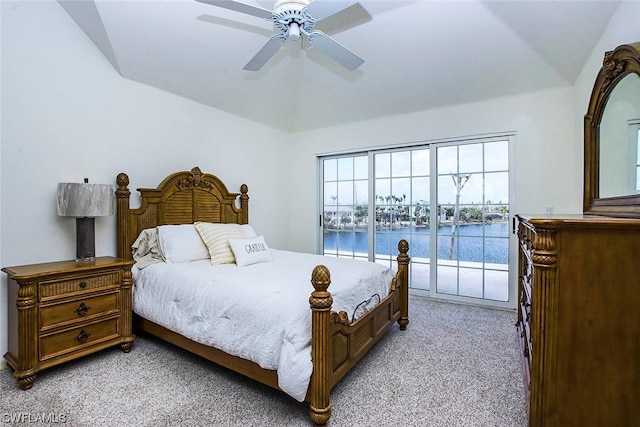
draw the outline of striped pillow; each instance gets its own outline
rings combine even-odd
[[[235,259],[228,242],[229,239],[240,239],[245,238],[245,231],[241,225],[237,224],[227,224],[200,222],[196,222],[194,225],[208,249],[212,265],[234,263]]]

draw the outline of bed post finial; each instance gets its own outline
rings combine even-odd
[[[330,323],[330,316],[333,299],[327,290],[331,282],[329,269],[323,265],[319,265],[314,268],[311,279],[314,289],[309,300],[312,311],[312,351],[313,371],[309,387],[308,395],[310,404],[310,416],[315,425],[325,425],[331,416],[330,390],[331,386],[330,382],[332,366],[332,341]]]
[[[249,220],[248,209],[248,205],[249,197],[247,193],[248,193],[248,187],[246,184],[242,184],[240,188],[241,193],[240,200],[240,206],[244,216],[242,223],[244,224],[248,224]]]
[[[401,283],[399,284],[400,308],[400,318],[397,320],[401,330],[405,330],[409,322],[408,315],[408,291],[409,267],[410,257],[408,256],[409,246],[408,242],[403,239],[399,241],[398,246],[399,255],[397,256],[398,270]]]
[[[117,200],[116,206],[117,210],[117,256],[121,258],[131,259],[132,257],[130,246],[132,242],[128,242],[129,228],[129,220],[128,222],[130,205],[130,190],[128,189],[129,181],[129,176],[125,173],[121,173],[117,175],[116,182],[118,186],[115,192]]]

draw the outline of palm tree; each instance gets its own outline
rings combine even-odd
[[[456,187],[456,200],[451,233],[450,243],[448,253],[448,259],[451,260],[453,255],[453,250],[456,230],[459,220],[460,213],[459,204],[461,190],[468,181],[472,174],[465,175],[457,174],[454,175],[452,172],[451,176]]]

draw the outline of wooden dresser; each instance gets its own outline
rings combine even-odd
[[[528,217],[517,215],[517,233],[519,241],[519,299],[517,328],[520,336],[523,370],[528,401],[530,426],[605,426],[610,427],[640,425],[640,219],[579,216]]]
[[[8,352],[3,356],[14,370],[14,376],[22,389],[30,389],[39,371],[111,346],[120,345],[123,351],[128,352],[131,348],[134,337],[132,333],[132,281],[131,268],[134,261],[110,257],[100,257],[91,262],[64,261],[2,268],[8,276]]]

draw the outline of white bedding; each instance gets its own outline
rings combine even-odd
[[[387,296],[394,273],[390,268],[370,262],[335,258],[270,249],[274,260],[239,268],[235,264],[211,265],[209,260],[170,264],[162,262],[149,265],[142,269],[133,266],[134,284],[134,311],[139,315],[197,342],[218,348],[228,353],[253,361],[263,368],[278,371],[278,386],[298,401],[304,400],[312,371],[311,350],[311,311],[308,300],[312,291],[311,272],[316,265],[323,264],[329,268],[332,282],[328,290],[333,294],[333,311],[346,311],[350,317],[358,304],[376,294],[383,298]]]

